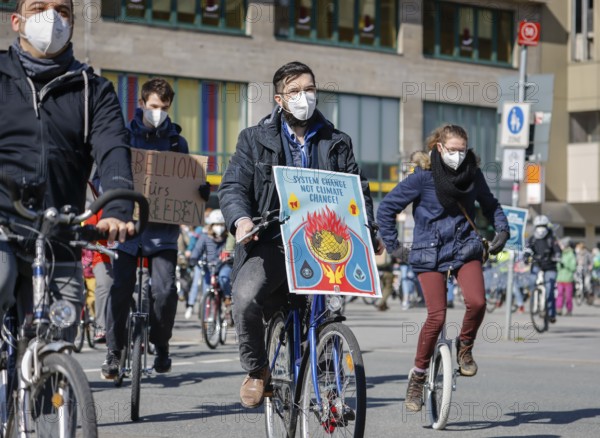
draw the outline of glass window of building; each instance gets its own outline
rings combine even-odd
[[[0,0],[0,11],[8,11],[12,12],[16,6],[17,1],[9,0]]]
[[[396,185],[398,178],[399,150],[399,137],[400,103],[398,99],[339,93],[332,92],[325,90],[319,90],[318,110],[339,129],[351,137],[356,160],[364,175],[369,179],[373,196],[379,199]]]
[[[247,127],[247,88],[245,84],[239,83],[201,80],[172,77],[165,77],[176,93],[174,101],[169,113],[173,121],[182,127],[182,134],[188,141],[190,152],[209,156],[207,173],[220,175],[234,152],[240,131]],[[152,77],[147,75],[104,71],[101,73],[114,84],[122,108],[124,119],[128,122],[132,119],[138,106],[138,101],[142,84]]]
[[[586,112],[580,112],[570,113],[570,122],[569,143],[579,143],[600,142],[600,111],[588,111]]]
[[[485,7],[485,1],[474,5],[470,5],[438,0],[423,0],[423,53],[428,56],[511,66],[512,62],[512,54],[514,43],[514,12],[510,10],[502,10],[495,7]]]
[[[398,23],[398,0],[276,0],[275,11],[275,32],[277,36],[302,41],[327,43],[332,44],[388,50],[393,50],[397,47]]]
[[[153,24],[194,29],[218,30],[231,33],[243,33],[245,29],[245,22],[247,7],[247,0],[180,0],[176,1],[170,0],[102,0],[102,15],[104,19],[110,19],[121,22]]]

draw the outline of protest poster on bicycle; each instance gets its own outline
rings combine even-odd
[[[380,297],[379,277],[372,248],[365,205],[359,176],[335,172],[282,166],[274,166],[274,174],[281,207],[280,218],[287,218],[281,227],[286,257],[289,292],[301,294],[336,294],[358,296]]]
[[[131,160],[134,188],[137,192],[144,194],[149,204],[149,222],[179,225],[183,224],[193,227],[203,224],[205,202],[201,198],[197,188],[206,181],[206,175],[207,157],[198,155],[166,151],[159,151],[131,148]]]

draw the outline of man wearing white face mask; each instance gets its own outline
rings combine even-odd
[[[316,108],[316,88],[314,74],[308,66],[299,62],[291,62],[278,69],[273,78],[276,108],[257,125],[241,132],[235,152],[225,172],[219,190],[219,200],[228,230],[239,240],[254,227],[251,218],[280,207],[273,177],[272,166],[283,165],[335,171],[360,175],[369,224],[373,224],[373,205],[367,180],[363,177],[355,161],[350,136],[336,129]],[[264,399],[264,388],[270,378],[264,341],[263,311],[267,316],[286,295],[287,285],[284,250],[278,224],[273,224],[258,236],[244,239],[236,246],[232,279],[234,319],[238,336],[241,365],[248,373],[239,392],[243,407],[252,408],[260,406]],[[379,246],[380,241],[374,238],[375,245]]]
[[[102,376],[107,379],[115,378],[118,373],[118,365],[121,351],[125,341],[125,328],[130,302],[136,281],[136,274],[138,251],[141,247],[143,256],[148,258],[148,265],[151,279],[152,307],[149,311],[151,319],[150,342],[156,346],[157,353],[154,363],[154,370],[159,373],[169,372],[171,365],[168,343],[172,334],[178,300],[175,279],[179,231],[179,225],[150,223],[142,235],[119,245],[118,249],[119,257],[113,262],[114,282],[111,288],[107,305],[106,338],[108,350],[105,362],[102,365]],[[181,127],[172,122],[168,116],[168,112],[176,95],[169,83],[161,78],[153,78],[142,85],[139,107],[129,125],[131,146],[139,149],[175,152],[189,154],[188,142],[180,135]]]
[[[0,167],[4,176],[39,185],[40,189],[31,200],[35,208],[72,206],[81,213],[85,206],[87,182],[95,160],[104,190],[120,188],[132,188],[128,135],[117,98],[111,83],[95,74],[92,68],[75,60],[71,41],[74,23],[72,1],[64,0],[43,1],[19,0],[11,17],[11,26],[16,38],[9,50],[0,54]],[[80,252],[54,244],[54,257],[56,262],[49,287],[55,296],[61,295],[80,308],[82,286]],[[4,262],[0,264],[0,318],[11,302],[15,285],[31,283],[31,261],[21,254],[15,257],[15,252],[0,236],[0,256]],[[133,234],[133,226],[131,222],[132,206],[130,202],[112,202],[104,210],[103,218],[96,227],[110,233],[109,240],[124,240],[127,234]],[[0,209],[3,215],[18,221],[22,221],[13,208],[7,191],[0,187]],[[74,334],[66,332],[64,337],[68,339]]]

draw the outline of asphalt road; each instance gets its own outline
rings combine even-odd
[[[391,301],[389,310],[384,313],[357,301],[347,306],[348,325],[354,330],[363,351],[368,387],[368,401],[366,437],[427,437],[447,433],[457,437],[596,437],[600,428],[600,307],[575,307],[572,317],[562,317],[544,334],[537,334],[528,322],[528,315],[514,315],[510,341],[505,340],[505,313],[503,308],[487,314],[473,353],[480,367],[477,376],[472,378],[458,377],[446,433],[429,428],[426,413],[409,413],[403,407],[407,378],[416,349],[418,329],[425,319],[425,309],[419,308],[401,311],[399,301]],[[171,374],[150,376],[142,381],[141,420],[133,424],[129,419],[130,387],[127,380],[121,389],[101,379],[99,369],[105,353],[104,345],[92,350],[86,347],[78,356],[90,382],[99,414],[99,432],[101,437],[259,437],[265,436],[263,410],[246,410],[239,405],[238,393],[244,374],[239,364],[234,332],[230,332],[227,344],[211,351],[201,340],[199,320],[184,320],[182,305],[177,316],[172,346],[173,368]],[[456,336],[464,307],[448,310],[448,337]]]

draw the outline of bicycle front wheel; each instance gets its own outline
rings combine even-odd
[[[140,392],[142,369],[142,350],[144,331],[144,326],[143,321],[136,319],[134,323],[133,336],[132,340],[133,344],[131,362],[131,374],[132,378],[131,389],[131,421],[139,421],[140,403]]]
[[[214,291],[210,291],[203,295],[201,310],[201,321],[203,337],[209,348],[214,349],[219,345],[221,326],[220,304]]]
[[[426,391],[426,403],[432,428],[438,430],[444,429],[447,423],[451,404],[452,388],[452,360],[450,351],[447,344],[441,344],[434,358],[432,366],[430,366],[430,374]]]
[[[534,328],[538,333],[542,333],[548,329],[548,313],[546,307],[545,289],[538,287],[533,291],[530,301],[530,310],[531,320]]]
[[[302,437],[329,437],[333,436],[356,437],[364,437],[366,406],[366,385],[363,361],[359,345],[352,331],[342,323],[334,322],[323,327],[318,336],[316,351],[316,366],[314,370],[308,353],[306,356],[301,384],[301,396],[299,402]],[[313,384],[313,373],[315,373],[317,384]]]
[[[85,322],[82,318],[77,326],[77,329],[76,336],[73,342],[74,345],[73,350],[77,353],[81,352],[85,339],[87,329],[86,328]]]
[[[27,409],[24,413],[29,431],[28,436],[43,437],[73,437],[94,438],[98,437],[97,426],[96,409],[91,391],[85,374],[76,360],[71,356],[61,353],[50,353],[42,358],[42,372],[40,380],[26,394]],[[16,431],[17,423],[14,413],[9,420],[7,436],[12,436],[12,431]]]
[[[272,369],[270,395],[265,397],[265,415],[267,438],[286,438],[295,436],[297,420],[297,408],[294,403],[295,388],[293,366],[293,348],[289,333],[285,329],[285,321],[282,313],[278,313],[270,319],[267,341],[267,352],[269,365]]]

